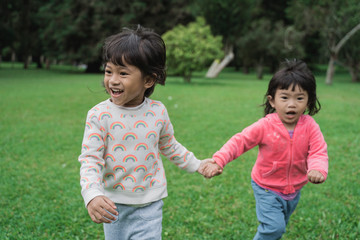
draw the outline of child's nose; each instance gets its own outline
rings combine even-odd
[[[289,105],[287,106],[291,107],[295,107],[296,105],[296,101],[294,100],[290,100],[289,103]]]
[[[118,74],[114,74],[111,76],[110,83],[113,85],[119,85],[121,82],[120,76]]]

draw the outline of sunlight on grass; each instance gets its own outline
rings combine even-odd
[[[86,114],[90,108],[107,97],[101,85],[102,75],[92,75],[82,74],[72,67],[65,69],[43,70],[14,68],[0,66],[0,130],[3,134],[0,143],[0,239],[103,239],[103,226],[92,223],[84,206],[80,193],[78,156],[80,151]],[[344,81],[346,75],[340,75],[341,81],[334,81],[333,87],[323,84],[324,75],[318,77],[318,94],[323,108],[315,117],[321,128],[328,144],[330,169],[327,181],[321,185],[307,185],[302,192],[302,198],[291,220],[283,239],[357,239],[360,235],[360,211],[359,207],[360,196],[359,159],[360,130],[358,122],[360,118],[360,85]],[[221,176],[207,180],[196,174],[188,174],[164,159],[168,184],[169,197],[164,200],[163,239],[252,239],[257,227],[253,195],[250,183],[250,172],[258,151],[253,149],[228,165]],[[266,75],[264,80],[256,80],[255,75],[246,75],[228,70],[215,79],[206,79],[197,74],[191,84],[184,84],[181,78],[169,77],[165,86],[157,86],[152,98],[162,101],[166,105],[175,130],[176,138],[200,159],[211,157],[230,137],[263,116],[262,102],[270,75]]]

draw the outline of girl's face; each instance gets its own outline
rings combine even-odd
[[[305,111],[307,107],[308,103],[308,93],[304,90],[298,85],[295,88],[292,92],[293,86],[292,84],[288,89],[277,89],[273,99],[269,94],[268,99],[270,104],[276,111],[287,130],[294,130],[295,127],[300,117]]]
[[[111,100],[114,104],[125,107],[134,107],[139,105],[143,102],[146,89],[150,88],[154,83],[153,79],[149,76],[143,77],[140,69],[132,65],[129,65],[124,62],[125,66],[121,66],[108,62],[105,68],[104,85],[107,91],[111,95]]]

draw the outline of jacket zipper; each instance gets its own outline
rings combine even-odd
[[[290,142],[290,156],[289,161],[287,174],[288,190],[290,190],[291,186],[290,175],[291,167],[293,160],[293,140],[291,137]]]

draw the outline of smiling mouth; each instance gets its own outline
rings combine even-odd
[[[112,95],[117,96],[124,92],[123,90],[119,89],[110,88]]]

